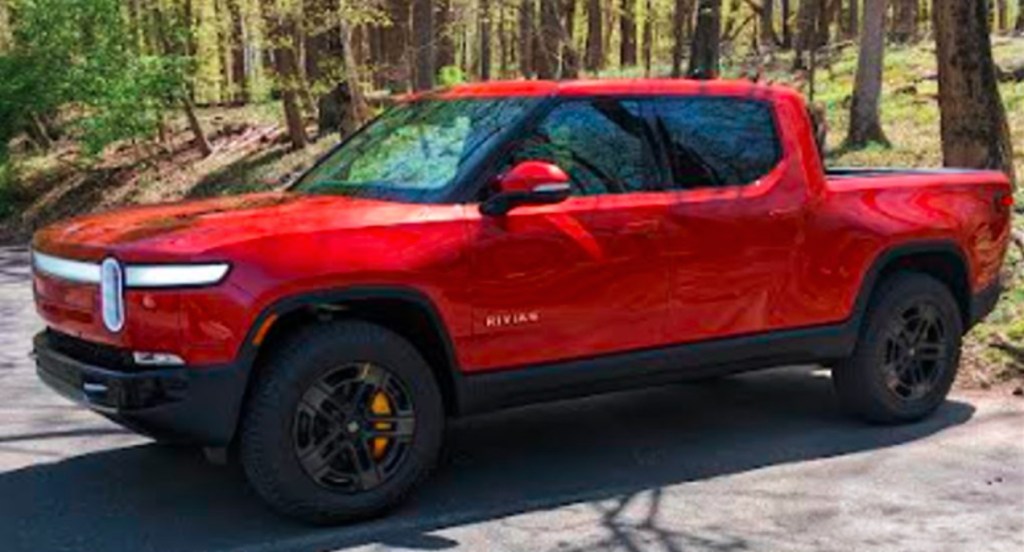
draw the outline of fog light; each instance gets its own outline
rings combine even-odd
[[[119,262],[112,258],[106,258],[100,266],[100,294],[102,319],[105,327],[112,332],[118,332],[123,328],[125,320],[124,299],[123,289],[124,285],[123,271]]]
[[[168,353],[150,352],[133,352],[133,358],[136,364],[140,365],[157,366],[170,366],[185,365],[184,360],[180,357],[176,355]]]

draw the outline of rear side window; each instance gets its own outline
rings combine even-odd
[[[648,146],[647,129],[638,102],[612,99],[568,101],[555,106],[538,125],[514,146],[511,156],[504,166],[504,171],[520,161],[533,160],[552,162],[565,170],[570,177],[574,195],[592,195],[639,192],[649,190],[652,184],[657,182],[657,165]]]
[[[771,107],[766,102],[728,98],[704,98],[666,99],[654,101],[655,129],[664,145],[675,189],[688,189],[745,185],[752,184],[773,170],[780,160],[781,154]]]

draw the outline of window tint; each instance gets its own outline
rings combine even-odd
[[[647,129],[636,101],[601,100],[573,101],[557,105],[531,133],[517,144],[504,170],[524,160],[540,160],[555,163],[570,175],[575,196],[645,191],[656,181],[656,164],[649,150],[645,136]]]
[[[780,161],[780,152],[771,108],[763,102],[725,98],[681,98],[655,101],[656,129],[665,145],[675,187],[680,189],[751,184],[770,172]]]

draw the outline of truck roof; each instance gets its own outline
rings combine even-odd
[[[747,80],[711,80],[667,79],[617,79],[556,81],[532,80],[491,81],[457,85],[447,89],[437,90],[413,97],[467,98],[482,97],[561,96],[640,95],[693,95],[748,96],[762,98],[769,96],[800,96],[795,90],[785,86],[752,82]]]

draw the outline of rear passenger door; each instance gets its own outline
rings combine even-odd
[[[628,99],[562,99],[515,143],[496,168],[498,174],[525,160],[547,161],[558,165],[571,177],[572,196],[561,204],[518,208],[501,217],[472,216],[471,229],[474,315],[472,346],[468,348],[469,370],[482,370],[579,358],[660,345],[668,318],[668,265],[662,257],[660,234],[667,202],[663,194],[650,194],[662,180],[650,140],[651,135],[639,102]],[[512,324],[494,323],[495,317],[511,320]]]
[[[672,314],[668,329],[669,339],[678,343],[764,332],[786,326],[779,300],[784,284],[794,268],[800,248],[806,189],[797,167],[789,167],[775,120],[773,105],[768,101],[745,98],[694,96],[651,100],[652,122],[670,176],[666,186],[672,199],[664,220],[665,254],[670,263]]]

